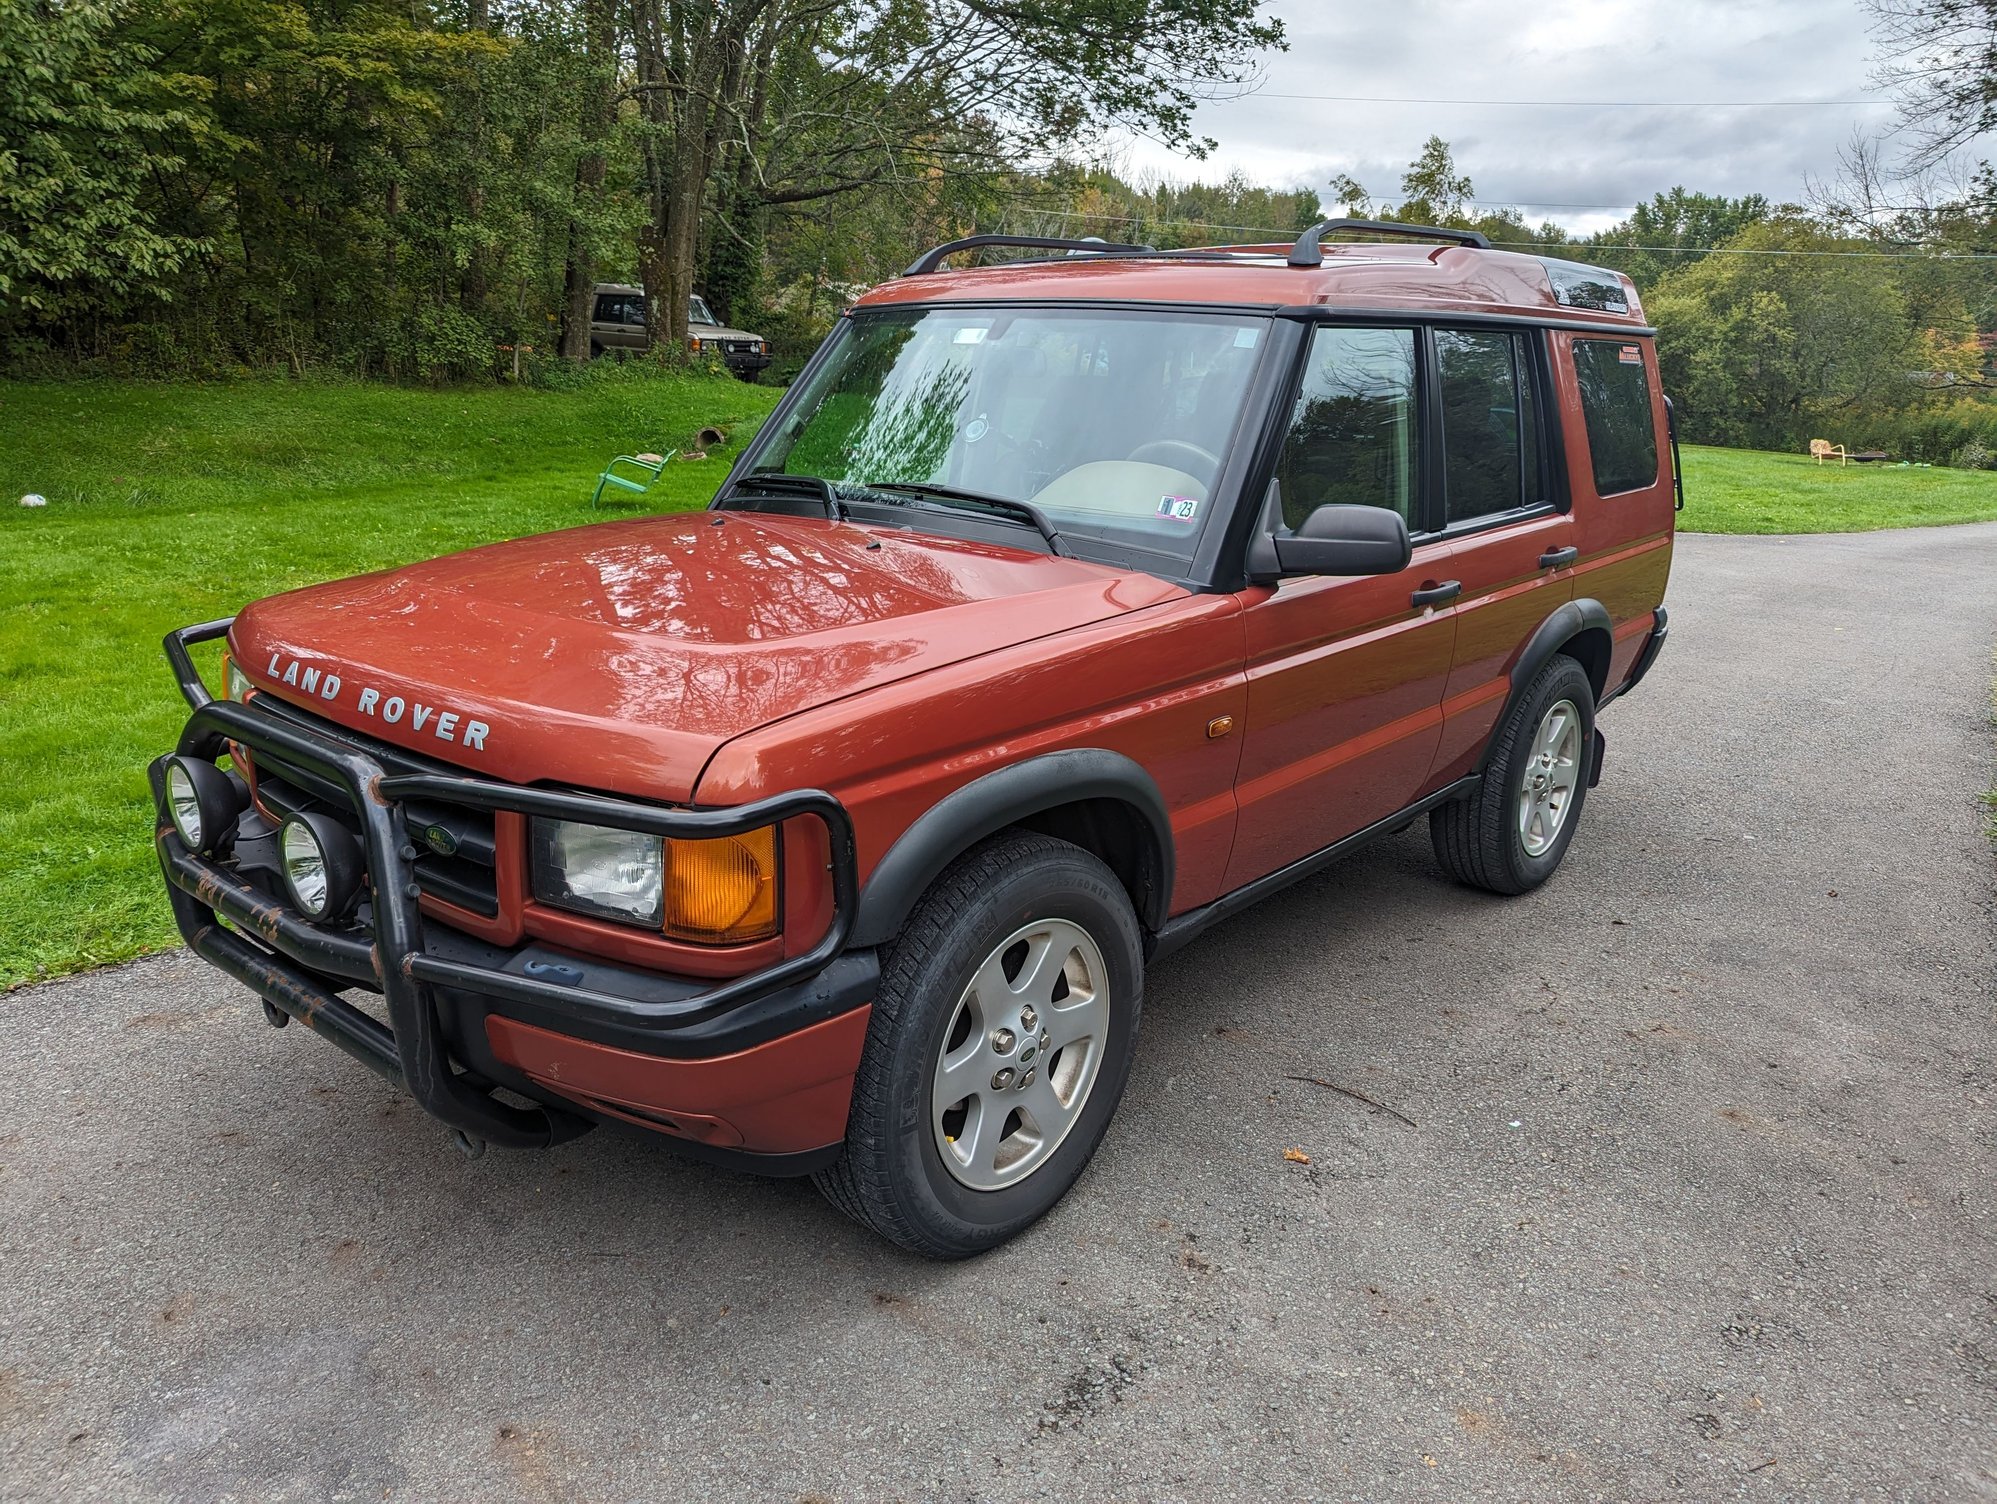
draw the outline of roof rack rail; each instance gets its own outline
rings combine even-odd
[[[1339,218],[1318,223],[1299,236],[1289,253],[1288,264],[1293,267],[1319,267],[1323,261],[1321,238],[1328,233],[1338,231],[1359,231],[1420,240],[1437,240],[1479,249],[1491,249],[1490,239],[1480,232],[1414,224],[1353,218]]]
[[[1155,248],[1148,245],[1108,243],[1099,239],[1082,240],[997,234],[982,234],[949,241],[925,252],[903,272],[904,277],[934,272],[948,256],[962,251],[991,246],[1060,250],[1077,253],[1136,255],[1155,254]]]

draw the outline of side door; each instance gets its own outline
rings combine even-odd
[[[1424,434],[1424,342],[1419,329],[1323,326],[1314,331],[1263,526],[1296,528],[1320,504],[1378,505],[1400,511],[1416,538],[1412,564],[1399,574],[1360,578],[1298,578],[1242,591],[1248,677],[1244,740],[1237,780],[1238,824],[1224,890],[1239,887],[1397,812],[1415,799],[1428,778],[1440,737],[1441,703],[1453,653],[1456,613],[1443,596],[1452,577],[1452,545],[1424,528],[1428,457]]]
[[[644,333],[644,303],[641,295],[622,293],[597,294],[593,311],[592,337],[606,349],[643,349],[645,344]]]
[[[1564,504],[1549,421],[1551,383],[1543,330],[1437,327],[1430,332],[1444,537],[1454,545],[1450,572],[1460,583],[1454,656],[1445,692],[1441,743],[1431,782],[1436,786],[1470,772],[1488,742],[1508,694],[1510,666],[1532,634],[1560,605],[1573,598],[1577,552],[1574,519]]]

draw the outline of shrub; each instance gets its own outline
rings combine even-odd
[[[1963,397],[1945,405],[1923,405],[1900,413],[1855,423],[1838,440],[1858,447],[1883,449],[1896,459],[1961,468],[1987,469],[1997,462],[1997,405]]]
[[[495,343],[483,320],[459,308],[433,304],[421,308],[389,329],[384,348],[391,368],[398,374],[415,375],[429,382],[490,376],[495,356]]]

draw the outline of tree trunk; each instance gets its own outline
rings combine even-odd
[[[734,117],[743,83],[744,35],[769,9],[768,0],[711,0],[710,5],[677,11],[664,0],[634,0],[633,11],[639,86],[648,124],[663,126],[645,145],[650,221],[640,232],[640,256],[646,290],[648,331],[655,351],[662,346],[676,358],[686,350],[689,300],[698,259],[700,214],[723,130]]]
[[[700,137],[684,143],[677,162],[664,237],[664,275],[655,299],[663,302],[657,329],[671,351],[685,351],[687,343],[689,306],[696,263],[699,219],[706,182],[707,155]]]
[[[591,311],[595,276],[595,230],[585,216],[600,203],[607,167],[605,141],[615,121],[616,41],[610,0],[587,0],[585,45],[588,64],[593,74],[580,122],[584,147],[577,163],[572,212],[569,218],[560,354],[578,363],[589,359]]]
[[[669,250],[655,222],[641,227],[638,236],[638,262],[640,281],[645,290],[646,310],[646,325],[650,347],[656,352],[660,345],[663,293],[668,277]]]

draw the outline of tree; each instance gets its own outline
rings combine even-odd
[[[1882,53],[1877,80],[1900,95],[1901,123],[1911,132],[1915,144],[1912,166],[1930,166],[1997,126],[1997,0],[1861,0],[1872,16],[1872,29]]]
[[[1641,290],[1649,287],[1670,270],[1702,260],[1708,248],[1724,245],[1750,226],[1768,218],[1772,208],[1761,194],[1735,199],[1695,192],[1677,186],[1636,207],[1628,220],[1609,230],[1596,233],[1587,243],[1590,252],[1616,248],[1615,267],[1631,276]]]
[[[1346,210],[1354,217],[1366,218],[1372,215],[1373,201],[1367,189],[1349,174],[1337,173],[1327,183],[1329,202]]]
[[[1705,442],[1768,448],[1796,447],[1829,421],[1887,413],[1917,400],[1924,352],[1909,324],[1907,305],[1888,263],[1860,256],[1830,254],[1863,248],[1828,233],[1793,211],[1750,226],[1716,254],[1664,277],[1645,304],[1659,331],[1659,356],[1664,384],[1678,402],[1687,435]]]
[[[631,0],[632,19],[650,219],[640,235],[640,264],[655,314],[649,326],[675,349],[683,344],[702,213],[717,165],[727,162],[725,201],[733,214],[810,203],[862,190],[1043,157],[1114,127],[1143,132],[1198,155],[1212,145],[1191,133],[1191,114],[1203,90],[1249,81],[1259,49],[1283,45],[1281,23],[1261,18],[1258,0],[1037,0],[1032,6],[980,0]]]
[[[682,348],[688,292],[698,287],[738,320],[770,316],[766,288],[808,289],[795,331],[910,254],[913,244],[1056,204],[1069,186],[1053,164],[1115,129],[1143,132],[1198,153],[1190,112],[1202,93],[1252,83],[1257,49],[1282,40],[1255,0],[546,0],[0,0],[0,346],[21,355],[53,348],[155,372],[216,372],[273,361],[442,380],[490,373],[496,344],[550,344],[585,359],[594,281],[641,276],[653,300],[651,327],[670,349]],[[1177,188],[1153,210],[1109,193],[1115,213],[1182,223],[1164,234],[1203,235],[1192,221],[1288,224],[1315,203],[1238,183]]]
[[[590,358],[590,327],[596,269],[606,235],[604,192],[608,169],[610,141],[616,124],[618,47],[612,0],[582,0],[582,69],[573,196],[567,221],[563,303],[560,318],[560,354],[577,363]]]
[[[115,0],[0,0],[0,303],[34,314],[55,314],[86,292],[95,292],[101,305],[163,290],[171,277],[200,247],[199,237],[161,231],[148,191],[155,173],[182,165],[173,152],[187,118],[171,105],[169,87],[158,68],[159,52],[127,35],[134,8]]]
[[[1400,187],[1405,199],[1395,214],[1404,221],[1447,225],[1464,217],[1474,192],[1470,177],[1457,171],[1448,143],[1432,134],[1403,176]]]

